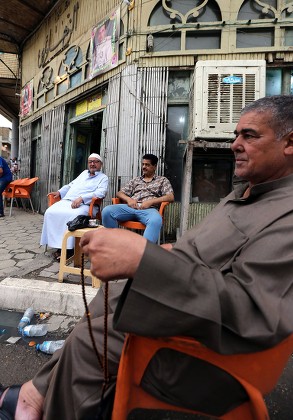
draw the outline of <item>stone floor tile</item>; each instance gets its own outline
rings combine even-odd
[[[12,268],[13,267],[16,265],[16,261],[12,260],[14,259],[11,259],[2,261],[0,259],[0,270],[10,267]]]

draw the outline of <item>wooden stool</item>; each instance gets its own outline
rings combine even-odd
[[[58,282],[63,282],[64,273],[69,273],[79,275],[81,274],[81,249],[79,245],[81,238],[85,232],[102,227],[101,225],[96,228],[90,228],[78,229],[74,231],[66,231],[63,238],[62,245],[60,261],[60,265],[58,278]],[[72,236],[75,238],[74,255],[67,260],[66,258],[67,248],[67,239]],[[84,275],[92,277],[92,287],[96,288],[100,287],[100,280],[94,276],[92,274],[89,269],[84,269]],[[68,263],[71,263],[73,260],[73,266],[69,266]]]

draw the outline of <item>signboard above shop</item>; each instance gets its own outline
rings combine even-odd
[[[82,115],[90,111],[97,110],[102,107],[102,97],[101,93],[96,95],[92,96],[76,104],[76,110],[75,115],[77,116]]]

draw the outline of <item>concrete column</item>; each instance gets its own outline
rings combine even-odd
[[[193,152],[194,148],[192,142],[187,142],[187,145],[185,153],[184,169],[183,186],[182,190],[181,209],[181,216],[180,225],[179,236],[181,236],[187,231],[188,227],[188,219],[190,203],[191,190],[192,168],[193,156]]]
[[[15,157],[19,158],[19,121],[18,117],[14,117],[12,120],[11,142],[11,158],[13,159]]]

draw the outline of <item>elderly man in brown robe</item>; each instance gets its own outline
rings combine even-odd
[[[282,95],[258,100],[246,107],[242,112],[231,148],[235,156],[235,175],[247,180],[247,184],[240,185],[223,200],[200,224],[189,231],[172,247],[167,245],[160,247],[129,231],[113,229],[103,229],[85,234],[81,241],[83,252],[90,256],[92,273],[105,282],[125,278],[129,279],[117,304],[118,289],[122,289],[125,282],[111,282],[109,286],[109,340],[108,344],[109,372],[112,380],[108,393],[114,387],[125,331],[145,336],[166,336],[183,335],[193,337],[208,347],[222,354],[231,354],[260,351],[274,346],[293,332],[293,122],[293,96]],[[64,346],[33,379],[21,387],[18,400],[18,389],[5,390],[1,399],[3,411],[7,401],[14,402],[15,419],[40,419],[43,413],[45,419],[91,419],[96,415],[100,400],[103,375],[98,366],[85,319],[82,319],[66,341]],[[91,303],[93,333],[100,353],[103,345],[103,288]],[[171,375],[180,375],[181,365],[170,358]],[[206,375],[217,387],[224,387],[216,374]],[[195,399],[197,393],[194,387],[193,394]]]

